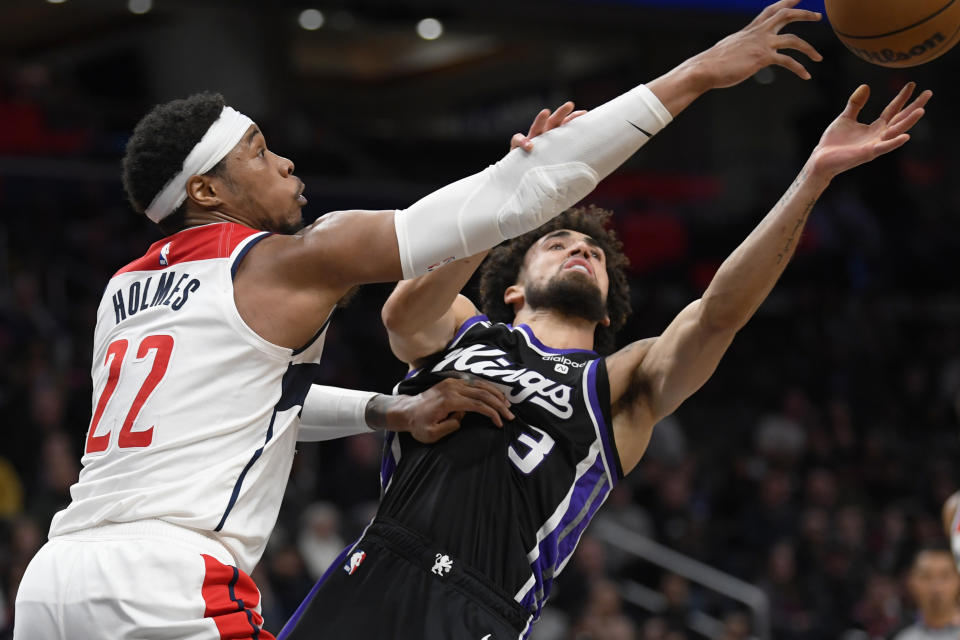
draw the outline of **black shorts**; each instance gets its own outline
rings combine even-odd
[[[393,522],[377,519],[339,565],[330,568],[279,636],[288,640],[315,640],[331,638],[354,640],[404,639],[417,640],[505,640],[525,637],[532,615],[485,577],[415,533]]]

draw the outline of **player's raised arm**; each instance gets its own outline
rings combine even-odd
[[[386,281],[423,275],[443,263],[479,253],[507,239],[533,229],[581,199],[700,95],[712,89],[737,85],[765,66],[778,63],[803,77],[810,77],[803,65],[781,52],[789,48],[820,60],[814,48],[796,35],[778,33],[789,23],[821,19],[817,13],[793,8],[800,0],[782,0],[764,9],[749,25],[646,85],[641,85],[560,128],[544,133],[530,154],[516,149],[484,171],[443,188],[390,218],[390,213],[342,212],[316,229],[327,232],[304,234],[304,259],[312,258],[318,268],[348,286],[364,281]],[[355,260],[357,252],[365,253],[365,260]],[[391,222],[395,222],[396,239],[391,230]]]
[[[909,106],[905,106],[915,88],[910,82],[872,124],[861,124],[856,118],[870,95],[868,87],[862,85],[853,93],[844,111],[827,129],[797,178],[775,206],[743,242],[723,263],[702,297],[685,308],[656,340],[629,346],[608,359],[612,399],[615,409],[614,426],[624,471],[634,466],[646,447],[653,424],[676,409],[686,398],[702,386],[713,372],[737,332],[749,319],[767,296],[790,260],[815,202],[836,175],[902,146],[909,138],[907,131],[920,120],[931,92],[923,92]]]
[[[810,76],[800,63],[780,52],[790,48],[820,60],[814,48],[796,35],[780,35],[780,30],[791,22],[820,20],[820,14],[793,8],[800,0],[782,0],[766,8],[748,26],[646,85],[641,85],[600,106],[564,126],[545,133],[528,155],[515,150],[485,171],[448,186],[432,194],[397,215],[396,222],[404,279],[421,275],[437,265],[477,253],[537,227],[586,196],[606,176],[624,162],[698,97],[708,90],[736,85],[771,63],[785,66],[804,78]],[[457,237],[461,241],[451,252],[449,244],[439,244]]]
[[[807,42],[795,34],[780,34],[781,29],[794,22],[819,21],[822,17],[820,13],[794,8],[801,0],[781,0],[768,6],[741,30],[724,38],[710,48],[686,61],[647,85],[674,117],[707,90],[735,86],[767,66],[774,65],[784,67],[801,78],[810,79],[810,74],[801,62],[782,52],[786,50],[797,50],[816,62],[822,60],[822,56]]]
[[[530,153],[516,148],[488,169],[442,188],[403,210],[374,212],[352,211],[329,214],[299,235],[264,240],[248,256],[238,278],[238,303],[245,320],[269,341],[296,348],[308,340],[340,296],[351,287],[365,282],[392,281],[423,275],[447,263],[485,251],[503,241],[540,226],[588,194],[600,180],[618,167],[702,93],[741,82],[768,64],[784,64],[805,77],[802,65],[778,52],[786,47],[819,57],[812,47],[796,36],[779,35],[779,31],[790,22],[819,19],[819,14],[793,9],[798,0],[783,0],[767,8],[748,26],[647,85],[641,85],[563,126],[543,134]],[[249,288],[276,293],[242,300]],[[292,174],[292,163],[280,162],[279,169]]]
[[[460,292],[487,255],[487,250],[457,261],[423,276],[400,282],[384,304],[381,315],[394,355],[402,361],[414,365],[421,359],[442,349],[453,337],[463,322],[479,313],[475,305]],[[564,125],[585,114],[585,110],[574,111],[574,104],[568,101],[553,111],[544,108],[536,116],[526,135],[518,133],[511,138],[510,149],[521,148],[527,152],[533,151],[533,139],[547,132]]]

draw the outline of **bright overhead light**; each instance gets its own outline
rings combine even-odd
[[[316,30],[323,26],[324,22],[324,16],[322,12],[316,9],[306,9],[301,12],[298,18],[299,25],[306,30]]]
[[[48,3],[55,4],[60,4],[65,2],[67,0],[47,0]]]
[[[148,13],[152,8],[153,3],[152,0],[128,0],[127,6],[130,12],[139,15]]]
[[[434,40],[440,37],[443,32],[443,26],[441,22],[434,18],[424,18],[418,22],[416,29],[419,36],[426,40]]]

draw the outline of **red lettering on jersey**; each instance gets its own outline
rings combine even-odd
[[[143,406],[165,374],[167,369],[174,344],[174,338],[168,335],[155,335],[146,337],[140,344],[137,354],[138,359],[144,359],[151,350],[155,350],[155,354],[152,368],[140,389],[126,417],[118,437],[118,447],[125,448],[145,447],[151,445],[154,426],[152,425],[147,429],[139,431],[132,431],[133,425]]]
[[[127,351],[128,340],[122,339],[113,342],[109,345],[103,366],[109,365],[108,379],[99,399],[88,431],[86,447],[86,453],[98,453],[106,450],[109,446],[110,432],[99,436],[95,436],[96,429],[107,405],[116,388],[119,378],[122,361]]]
[[[150,351],[155,351],[153,363],[150,371],[140,388],[125,419],[118,437],[117,446],[122,449],[147,447],[152,443],[154,424],[145,430],[133,431],[133,425],[144,405],[166,373],[174,344],[173,336],[159,334],[145,337],[139,345],[136,358],[143,361]],[[110,343],[104,365],[109,364],[108,379],[96,407],[88,434],[85,452],[88,454],[106,451],[110,443],[110,431],[98,437],[95,432],[107,405],[118,384],[124,357],[127,351],[128,342],[125,338]]]

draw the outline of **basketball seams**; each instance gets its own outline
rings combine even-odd
[[[946,39],[936,51],[936,55],[918,60],[908,61],[910,64],[897,63],[895,60],[890,62],[888,68],[897,68],[899,69],[908,68],[929,62],[938,58],[945,54],[955,45],[960,34],[960,26],[958,26],[950,37]],[[860,54],[864,50],[859,50],[849,43],[841,39],[841,43],[852,53],[862,60],[868,62],[874,63],[875,62]]]
[[[951,7],[958,0],[950,0],[945,5],[930,15],[915,23],[887,33],[861,36],[849,34],[838,30],[834,28],[835,33],[843,38],[862,40],[876,39],[898,34],[912,29],[925,23],[939,15]]]

